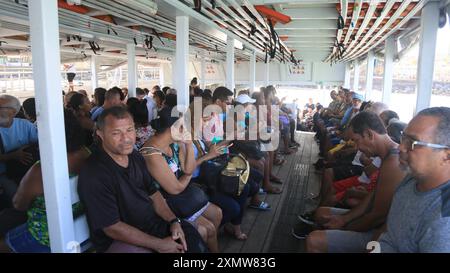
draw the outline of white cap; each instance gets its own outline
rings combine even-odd
[[[242,94],[238,96],[237,96],[235,101],[241,104],[251,103],[255,103],[256,101],[257,100],[253,99],[246,94]]]

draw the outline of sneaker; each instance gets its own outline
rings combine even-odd
[[[313,227],[302,222],[298,222],[292,229],[291,232],[292,236],[299,240],[304,239],[314,230]]]
[[[298,219],[302,222],[308,225],[315,226],[316,224],[314,220],[313,215],[312,213],[305,213],[307,214],[299,215],[298,214]]]

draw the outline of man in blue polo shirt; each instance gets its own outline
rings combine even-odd
[[[33,158],[31,154],[24,151],[27,146],[38,142],[37,128],[29,121],[24,119],[14,118],[19,111],[21,106],[19,100],[15,97],[8,95],[0,95],[0,188],[2,191],[8,205],[9,205],[17,189],[17,184],[6,177],[6,162],[12,160],[16,160],[26,165],[32,163]]]

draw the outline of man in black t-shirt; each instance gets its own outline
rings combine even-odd
[[[168,206],[162,196],[156,188],[153,179],[147,170],[144,159],[134,148],[136,136],[133,119],[126,109],[120,106],[106,109],[99,117],[97,123],[97,134],[101,141],[101,146],[90,158],[80,172],[78,188],[80,199],[85,207],[93,244],[99,252],[148,252],[152,251],[161,252],[207,252],[206,246],[197,231],[192,225],[177,218]]]

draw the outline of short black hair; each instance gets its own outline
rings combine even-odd
[[[233,92],[226,87],[222,86],[219,87],[215,89],[212,97],[214,102],[218,99],[222,101],[226,101],[228,98],[228,96],[233,96]]]
[[[367,108],[371,106],[373,102],[371,101],[363,101],[361,104],[359,111],[361,112],[365,110]]]
[[[136,90],[136,96],[144,96],[146,95],[145,91],[141,88],[137,87]]]
[[[368,130],[369,129],[374,131],[379,134],[383,135],[387,133],[384,125],[382,121],[379,116],[372,112],[365,111],[358,113],[350,122],[349,127],[351,127],[353,132],[356,134],[363,135],[364,131]]]
[[[434,136],[434,142],[441,145],[450,146],[450,107],[432,107],[423,110],[418,113],[417,116],[429,116],[434,117],[439,119],[437,128],[436,128]]]
[[[122,100],[124,99],[124,95],[121,89],[115,86],[108,90],[105,94],[105,100],[109,100],[115,97],[115,96],[119,96],[120,98],[120,100]]]
[[[205,89],[202,95],[202,99],[212,101],[212,91],[209,89]]]
[[[159,90],[158,90],[156,91],[155,91],[153,95],[154,97],[158,97],[161,101],[164,101],[165,99],[165,95],[163,91]]]
[[[85,97],[84,95],[80,93],[76,93],[71,97],[66,106],[69,109],[71,109],[75,111],[78,111],[81,105],[83,105],[84,101],[83,101]]]
[[[177,95],[175,94],[169,94],[165,96],[165,100],[164,102],[165,106],[167,106],[171,108],[177,105]]]
[[[262,88],[262,92],[263,92],[265,97],[269,97],[270,94],[273,94],[275,97],[276,91],[276,90],[274,86],[270,85],[268,86],[263,89]]]
[[[36,113],[35,98],[29,98],[24,101],[23,102],[22,106],[27,115],[33,120],[36,120]]]
[[[163,93],[166,94],[167,94],[167,91],[171,88],[168,86],[166,86],[162,88]]]
[[[177,117],[173,117],[171,116],[173,107],[164,106],[163,109],[158,112],[158,118],[154,119],[150,122],[151,126],[156,132],[158,134],[164,131],[172,126],[179,118]]]
[[[394,111],[390,110],[385,110],[379,115],[381,116],[382,114],[384,118],[383,121],[386,127],[387,126],[389,125],[389,121],[394,118],[396,119],[400,119],[399,118],[398,114]]]
[[[114,106],[106,109],[100,114],[97,120],[96,125],[97,129],[101,130],[103,129],[105,125],[105,121],[106,117],[110,116],[110,115],[117,119],[124,119],[129,117],[129,118],[133,119],[133,116],[128,111],[126,107],[122,105],[117,105],[119,106]]]
[[[94,96],[98,106],[100,106],[104,104],[105,98],[105,93],[108,91],[104,88],[100,87],[96,88],[95,88],[94,92]]]
[[[198,81],[196,77],[194,77],[191,81],[191,86],[193,84],[197,85],[198,83]]]
[[[193,91],[194,91],[194,96],[198,96],[198,97],[202,96],[203,92],[203,90],[201,88],[197,87],[195,87]]]
[[[130,98],[127,100],[127,104],[128,110],[131,114],[135,123],[136,127],[147,126],[149,122],[148,119],[148,115],[147,100],[145,99],[141,101],[139,99],[135,98]]]
[[[399,121],[397,121],[390,123],[387,127],[387,133],[393,141],[399,144],[400,144],[401,137],[401,133],[405,128],[407,124]]]
[[[71,110],[65,109],[64,112],[65,138],[66,136],[66,147],[67,153],[73,152],[79,150],[85,144],[86,136],[86,131],[82,127],[80,123]]]

